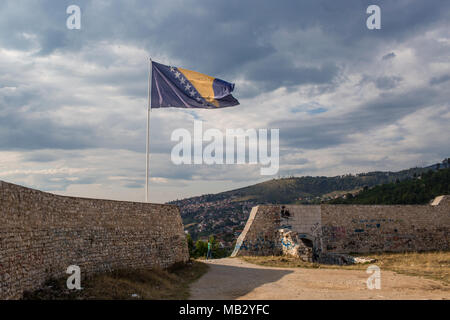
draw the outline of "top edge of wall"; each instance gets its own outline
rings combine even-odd
[[[59,195],[48,192],[41,191],[37,189],[26,187],[12,183],[0,180],[0,188],[3,188],[5,186],[12,186],[13,188],[29,190],[35,192],[49,195],[68,199],[87,200],[102,201],[120,203],[131,203],[143,205],[150,205],[161,206],[174,207],[178,208],[178,206],[176,205],[171,204],[153,203],[143,202],[131,201],[117,200],[107,199],[95,198],[81,197],[71,196]]]
[[[403,207],[412,206],[437,206],[442,205],[445,201],[443,200],[450,200],[450,195],[442,195],[434,198],[430,203],[426,204],[392,204],[388,205],[380,204],[371,204],[373,205],[367,204],[267,204],[257,205],[252,208],[276,207],[285,207],[289,206],[304,207],[310,207],[333,206],[340,207],[347,206],[345,207],[360,206],[384,207],[397,206],[405,206]]]

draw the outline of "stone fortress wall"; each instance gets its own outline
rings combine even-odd
[[[178,207],[170,205],[139,203],[66,197],[50,194],[0,181],[0,299],[20,299],[25,291],[38,289],[48,278],[69,277],[65,272],[70,265],[78,265],[81,269],[82,277],[98,272],[129,268],[166,268],[176,263],[189,261],[189,255],[182,223]]]
[[[304,253],[306,247],[310,247],[313,257],[337,254],[358,253],[443,250],[450,250],[450,196],[439,196],[429,205],[278,205],[264,205],[253,208],[249,219],[243,231],[238,240],[232,256],[245,255],[278,255],[300,251],[299,257]]]

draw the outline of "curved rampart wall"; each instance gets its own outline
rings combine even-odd
[[[0,181],[0,299],[20,299],[24,291],[38,289],[48,278],[69,277],[65,272],[70,265],[80,266],[83,277],[98,272],[130,268],[165,268],[178,262],[186,262],[189,258],[185,236],[179,210],[177,206],[77,198],[59,196],[7,183]]]

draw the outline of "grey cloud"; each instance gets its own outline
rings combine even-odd
[[[292,147],[304,149],[317,149],[340,145],[350,141],[349,136],[354,133],[361,132],[367,132],[375,128],[382,126],[386,126],[422,108],[438,103],[445,103],[445,97],[438,96],[434,90],[425,88],[424,88],[400,94],[390,93],[383,94],[374,100],[359,106],[356,110],[337,116],[319,116],[305,121],[301,119],[295,119],[274,122],[270,123],[270,127],[276,127],[280,128],[280,134],[281,144],[286,147]]]
[[[50,148],[59,149],[80,149],[93,147],[94,145],[91,139],[95,130],[84,125],[62,126],[47,118],[33,119],[15,114],[8,114],[6,115],[0,115],[0,149],[7,150],[16,150],[25,149],[30,150]]]
[[[169,2],[157,1],[150,3],[143,1],[133,1],[125,3],[115,3],[88,1],[79,1],[83,14],[81,31],[70,31],[65,28],[65,9],[71,1],[46,1],[37,2],[16,1],[16,5],[9,1],[4,14],[8,16],[6,20],[1,19],[14,34],[25,32],[36,34],[42,50],[39,54],[48,54],[56,50],[74,51],[98,41],[133,43],[155,55],[165,55],[182,62],[187,67],[231,79],[238,74],[248,74],[250,80],[261,79],[268,84],[261,89],[271,89],[292,84],[317,83],[329,82],[337,72],[330,58],[327,65],[309,66],[308,61],[314,60],[314,56],[306,55],[302,49],[308,43],[297,43],[283,49],[298,56],[292,58],[279,51],[275,44],[268,39],[279,30],[306,30],[317,27],[337,40],[328,48],[324,47],[322,52],[330,52],[331,57],[345,62],[350,48],[359,53],[367,52],[367,46],[376,47],[390,40],[398,41],[402,38],[410,37],[422,30],[447,18],[449,3],[437,0],[431,2],[379,1],[383,14],[383,32],[374,33],[365,28],[365,9],[372,2],[363,0],[357,4],[344,2],[324,1],[286,1],[282,3],[254,1],[229,1],[225,2],[197,1],[187,1],[181,6],[175,6]],[[306,63],[304,67],[293,66],[293,62],[298,59]],[[270,61],[284,62],[277,68],[269,65]],[[17,46],[22,46],[24,41],[16,40]],[[272,71],[276,72],[273,78],[269,76]]]
[[[56,162],[60,160],[64,160],[67,159],[79,161],[83,156],[78,150],[73,150],[51,149],[40,149],[36,150],[24,151],[22,154],[22,161],[29,162],[36,162],[41,163]]]
[[[15,181],[21,181],[25,177],[32,177],[32,183],[24,182],[18,182],[22,185],[44,191],[52,191],[56,190],[61,191],[66,191],[67,187],[73,184],[90,185],[88,184],[96,183],[101,179],[97,176],[86,176],[80,177],[75,180],[72,179],[65,174],[54,174],[50,175],[38,174],[28,175],[17,174],[14,178]]]
[[[27,154],[24,158],[25,161],[36,162],[51,162],[55,161],[59,159],[60,158],[53,154],[52,154],[47,151],[48,152],[37,152],[29,154]]]
[[[379,77],[375,79],[375,83],[377,88],[379,89],[386,90],[395,88],[403,79],[402,77],[394,76],[391,77],[387,76],[382,76],[384,77]]]
[[[383,56],[382,59],[383,60],[388,60],[392,59],[396,57],[396,54],[394,52],[390,52],[392,53],[389,53]]]
[[[381,90],[388,90],[393,89],[397,87],[399,83],[403,81],[403,78],[399,76],[383,76],[375,77],[368,75],[364,75],[359,83],[359,86],[366,85],[364,84],[370,83],[374,83],[377,88]]]
[[[143,152],[145,151],[145,135],[146,131],[145,114],[145,105],[141,108],[142,120],[135,117],[128,119],[118,114],[112,113],[103,118],[92,120],[88,122],[78,122],[60,123],[57,118],[53,116],[51,111],[57,111],[60,105],[67,105],[68,101],[82,109],[84,105],[89,105],[91,102],[69,97],[65,99],[54,97],[56,90],[46,90],[24,89],[20,88],[4,95],[0,91],[0,150],[24,150],[57,149],[64,150],[102,148],[121,149]],[[171,145],[167,143],[170,136],[171,131],[181,126],[181,122],[170,118],[160,118],[154,116],[151,123],[152,139],[152,153],[165,153],[170,152]],[[165,110],[166,114],[177,114],[171,110]],[[39,160],[40,156],[34,155],[32,159]],[[45,161],[44,157],[39,161]]]
[[[317,67],[303,66],[297,68],[294,64],[290,64],[285,60],[280,60],[276,61],[268,61],[264,64],[250,67],[246,74],[251,81],[259,82],[263,84],[267,90],[272,90],[282,86],[291,86],[303,84],[322,84],[331,83],[335,78],[338,75],[339,69],[336,65],[328,64]]]
[[[446,82],[450,80],[450,74],[446,74],[438,77],[434,77],[430,80],[430,84],[433,85],[441,84],[442,83]]]

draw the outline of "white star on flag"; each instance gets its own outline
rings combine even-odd
[[[178,79],[179,79],[181,75],[178,71],[175,73],[175,77]]]

